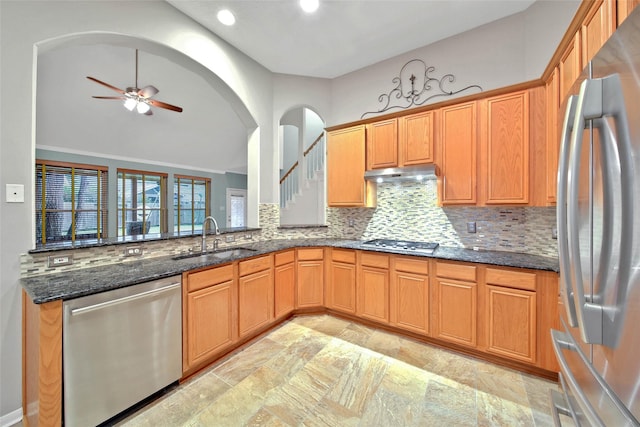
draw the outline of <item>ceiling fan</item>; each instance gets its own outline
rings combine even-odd
[[[151,106],[167,109],[172,111],[181,112],[184,110],[180,107],[176,106],[160,101],[151,98],[159,92],[157,88],[151,85],[146,86],[140,90],[138,87],[138,49],[135,50],[135,87],[127,87],[125,91],[88,75],[87,79],[91,80],[121,94],[121,96],[93,96],[93,98],[102,99],[107,99],[124,100],[124,106],[130,111],[136,110],[139,114],[152,115]]]

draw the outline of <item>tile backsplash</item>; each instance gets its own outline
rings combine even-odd
[[[252,232],[253,238],[248,243],[262,240],[296,238],[327,238],[362,239],[385,238],[437,242],[445,246],[528,253],[553,257],[557,257],[557,241],[551,238],[552,230],[555,225],[555,207],[438,207],[436,181],[427,181],[423,183],[378,183],[377,208],[327,208],[327,227],[279,228],[279,204],[260,204],[259,209],[260,232]],[[51,253],[25,254],[21,255],[21,275],[25,277],[93,266],[125,262],[139,258],[125,258],[122,253],[126,245],[73,249],[74,265],[51,268],[47,266],[47,257]],[[149,257],[175,254],[199,244],[199,237],[142,242],[143,257]],[[467,222],[476,222],[476,233],[467,233]],[[239,236],[234,245],[243,243]]]

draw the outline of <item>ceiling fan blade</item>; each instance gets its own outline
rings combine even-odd
[[[125,93],[123,90],[104,82],[92,77],[88,76],[86,78],[95,82],[111,89],[119,93],[123,94]]]
[[[138,91],[138,96],[140,96],[144,98],[149,98],[153,96],[159,92],[159,90],[153,86],[151,85],[150,85],[143,88]]]
[[[150,108],[148,111],[143,114],[145,115],[149,115],[147,116],[153,115],[153,112]]]
[[[166,109],[178,112],[182,112],[184,110],[180,107],[176,106],[170,104],[155,100],[152,99],[148,99],[147,102],[151,105],[157,107]]]
[[[126,99],[126,97],[122,96],[92,96],[93,98],[100,99],[104,99],[121,100]]]

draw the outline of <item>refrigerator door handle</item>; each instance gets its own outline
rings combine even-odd
[[[575,115],[574,130],[584,129],[587,120],[591,120],[599,129],[603,130],[603,144],[615,144],[620,164],[621,200],[620,222],[621,232],[619,247],[619,260],[616,285],[617,293],[615,306],[606,307],[601,299],[595,301],[592,295],[585,296],[581,265],[579,257],[573,257],[572,267],[575,280],[573,284],[576,313],[580,332],[585,343],[602,344],[612,347],[617,345],[623,317],[628,283],[632,264],[633,210],[633,175],[632,154],[623,94],[620,79],[617,73],[603,78],[585,80],[582,84]],[[578,197],[580,165],[583,137],[581,132],[575,131],[571,138],[571,148],[568,171],[568,217],[577,219],[579,215]],[[613,244],[613,234],[611,224],[607,221],[603,230],[603,248],[608,252],[600,267],[602,275],[599,279],[601,288],[607,286],[610,280],[609,261]],[[605,146],[603,152],[603,169],[605,190],[604,218],[614,218],[614,205],[609,194],[613,190],[610,186],[611,159]],[[579,254],[580,249],[578,221],[572,221],[568,227],[568,241],[570,254]],[[604,121],[606,117],[611,117],[615,120],[616,137],[609,137]],[[603,333],[606,326],[607,334]]]
[[[567,103],[563,125],[558,163],[557,188],[557,233],[558,249],[560,264],[560,292],[565,306],[568,322],[573,328],[578,325],[577,320],[573,288],[571,278],[571,266],[567,233],[567,180],[570,144],[575,116],[577,100],[577,96],[573,95],[567,99]]]

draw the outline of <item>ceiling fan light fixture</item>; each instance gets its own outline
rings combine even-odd
[[[130,111],[133,111],[134,107],[135,109],[138,103],[135,99],[131,98],[127,98],[124,102],[124,106]]]
[[[138,113],[143,114],[147,113],[150,109],[150,105],[143,101],[138,101],[137,106],[136,108]]]
[[[231,11],[227,9],[221,9],[217,14],[217,18],[222,24],[227,26],[231,26],[235,24],[235,17]]]

